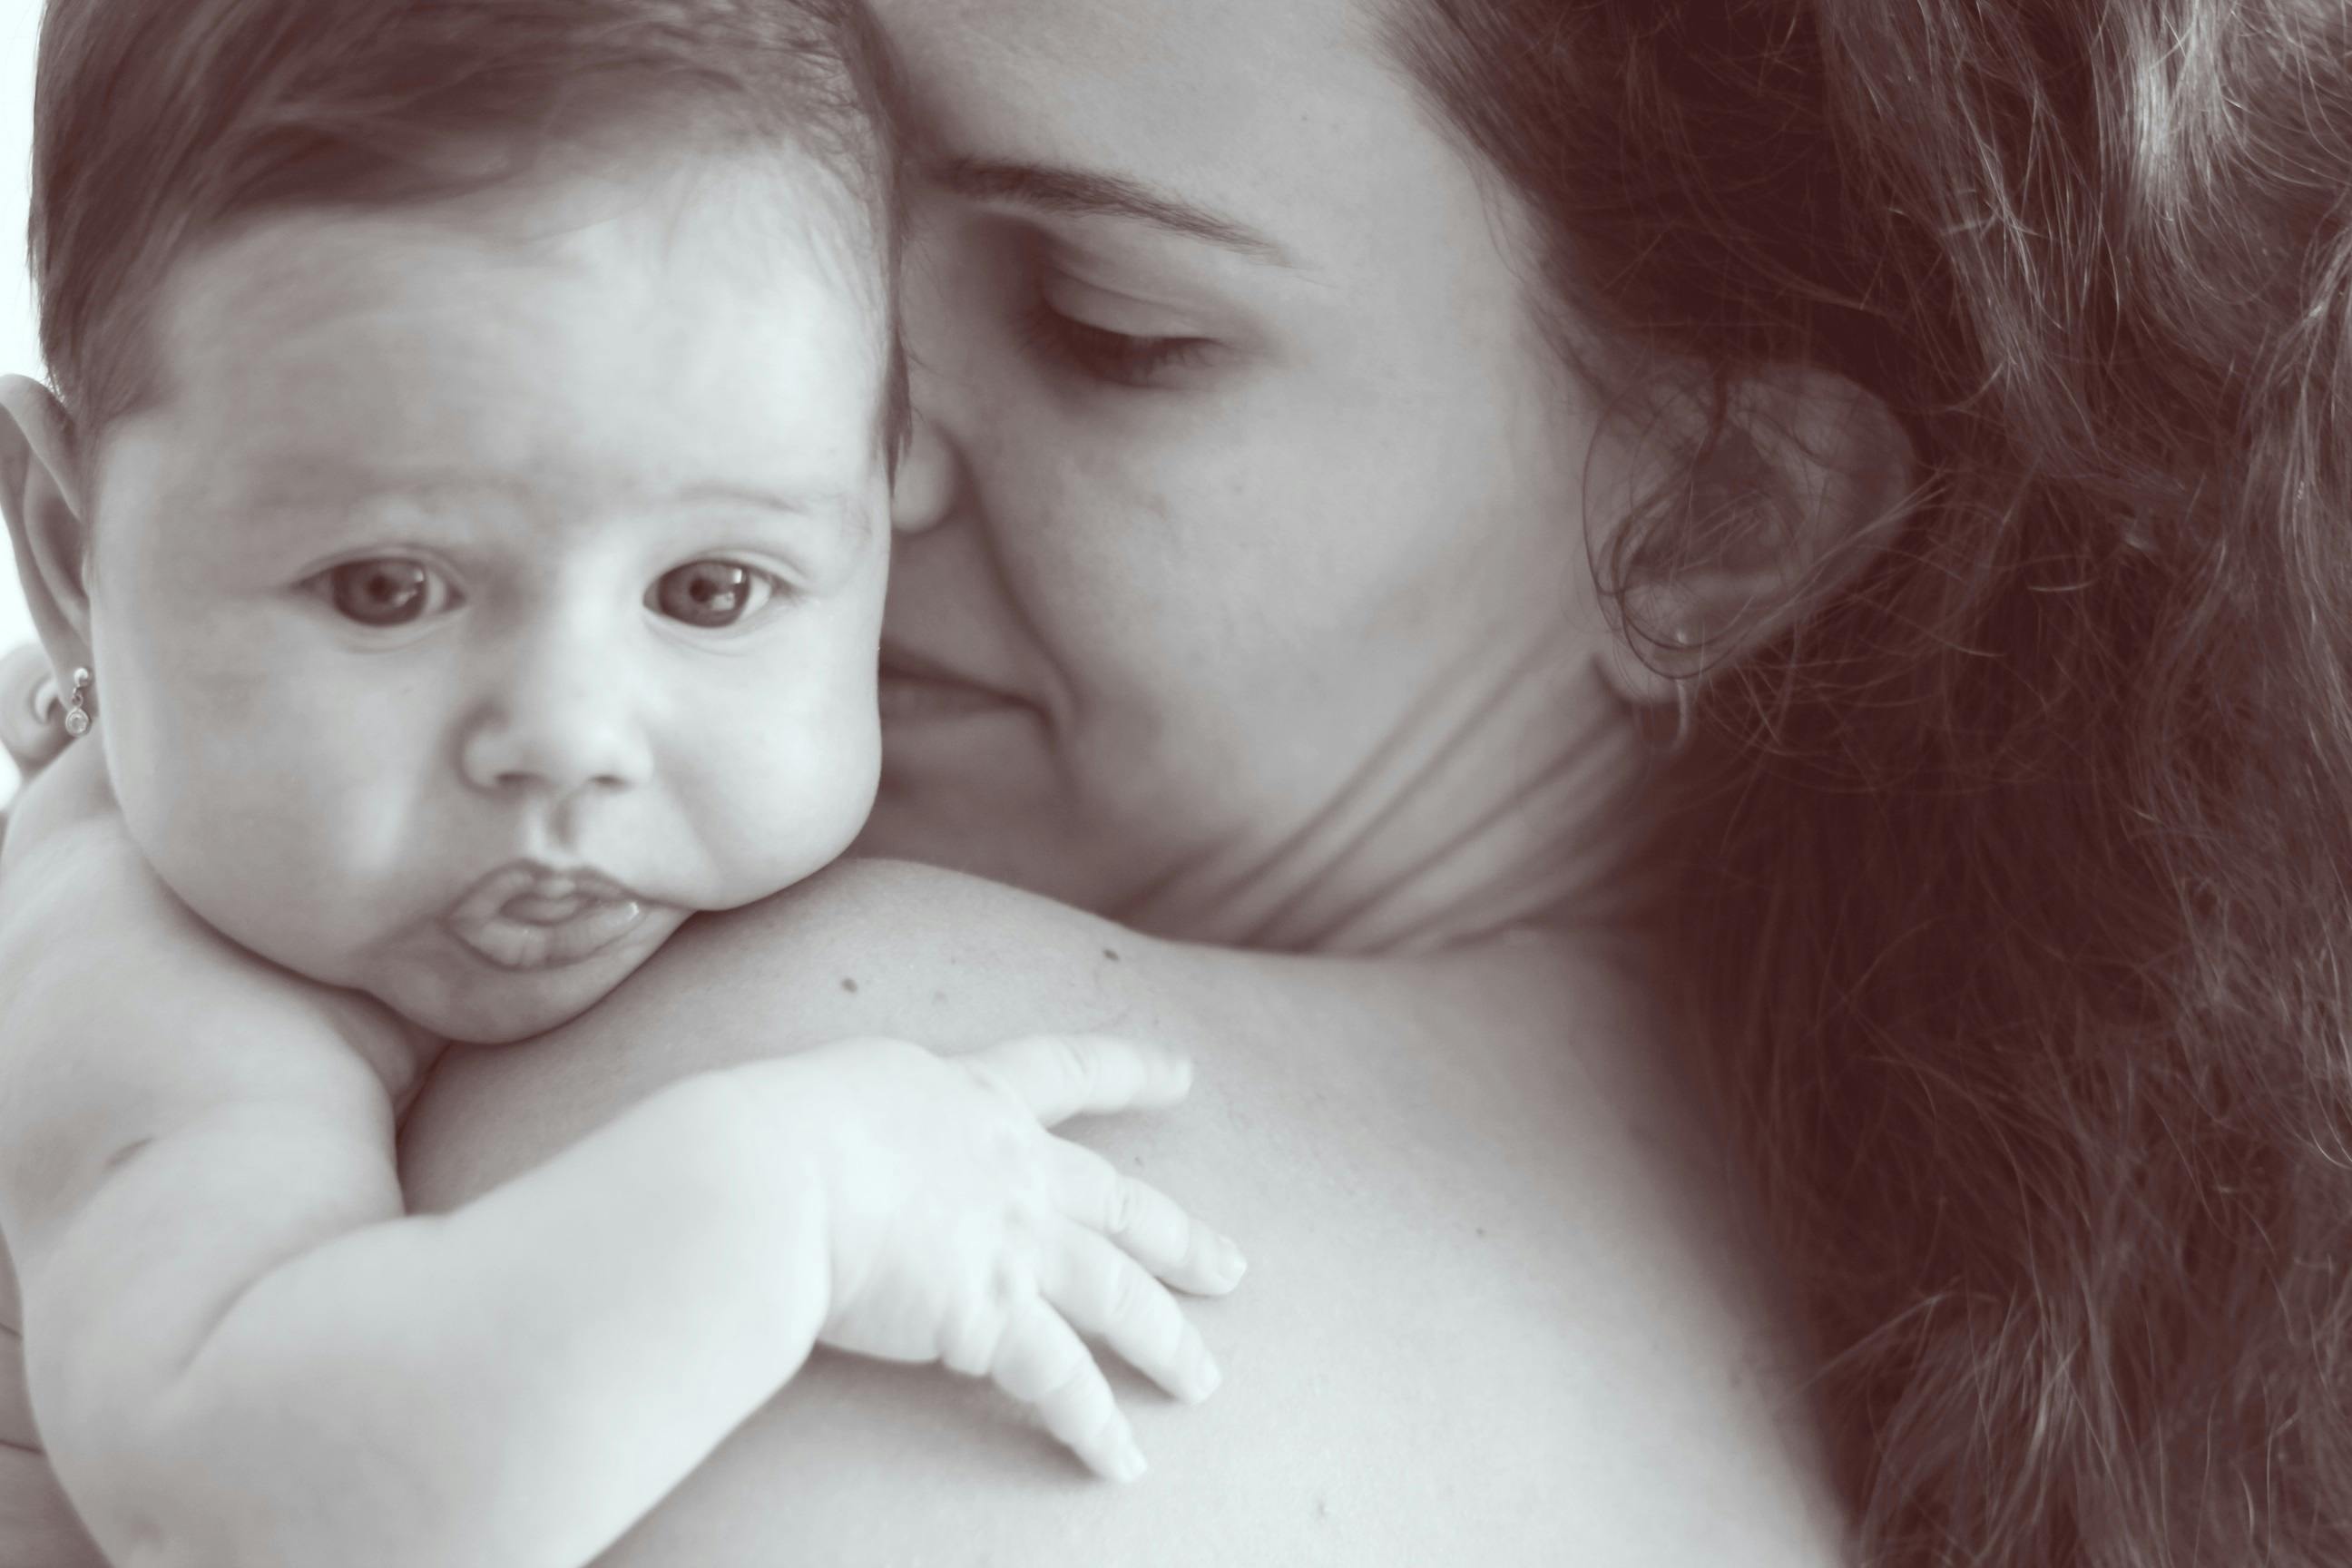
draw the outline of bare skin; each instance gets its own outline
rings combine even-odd
[[[1769,1310],[1773,1282],[1624,943],[1561,935],[1400,963],[1279,958],[1166,943],[1002,887],[910,865],[851,861],[753,910],[692,924],[608,1004],[547,1041],[449,1057],[406,1121],[403,1169],[418,1209],[449,1207],[559,1148],[677,1076],[864,1032],[919,1033],[944,1049],[978,1048],[1013,1019],[1142,1032],[1190,1052],[1201,1068],[1193,1100],[1180,1116],[1086,1133],[1115,1161],[1225,1216],[1256,1261],[1251,1289],[1195,1313],[1229,1377],[1216,1402],[1191,1410],[1120,1385],[1155,1472],[1138,1493],[1098,1489],[978,1384],[823,1355],[607,1558],[610,1563],[720,1567],[777,1561],[1045,1562],[1079,1548],[1122,1563],[1515,1562],[1834,1563],[1842,1561],[1839,1512],[1825,1490],[1801,1394],[1802,1354]],[[99,1564],[35,1448],[16,1356],[1,1355],[0,1534],[26,1561],[76,1568]]]
[[[1164,1122],[1087,1136],[1228,1225],[1254,1261],[1249,1289],[1198,1317],[1229,1378],[1202,1410],[1130,1401],[1154,1473],[1139,1491],[1102,1496],[974,1386],[954,1405],[929,1380],[822,1357],[612,1558],[681,1568],[777,1563],[1838,1563],[1842,1532],[1801,1407],[1803,1361],[1668,1028],[1655,975],[1625,942],[1622,844],[1637,814],[1627,702],[1660,701],[1606,620],[1584,564],[1642,465],[1600,440],[1600,410],[1564,378],[1529,310],[1530,255],[1497,188],[1382,50],[1371,0],[883,0],[938,170],[919,189],[906,312],[919,431],[902,469],[883,660],[884,783],[866,849],[960,867],[1068,903],[906,866],[850,862],[756,910],[694,924],[599,1010],[547,1041],[446,1061],[408,1123],[403,1170],[419,1204],[445,1206],[561,1146],[678,1075],[848,1035],[898,1033],[950,1051],[1028,1029],[1119,1028],[1166,1041],[1199,1063],[1193,1101]],[[1241,248],[1087,198],[1167,194],[1272,242]],[[1827,534],[1878,510],[1796,457],[1788,490],[1819,499]]]
[[[1195,1410],[1139,1394],[1130,1408],[1155,1473],[1137,1493],[1097,1489],[972,1385],[948,1405],[932,1380],[824,1357],[607,1560],[672,1566],[812,1562],[1033,1563],[1834,1563],[1838,1519],[1821,1485],[1789,1343],[1771,1326],[1769,1278],[1743,1242],[1744,1219],[1622,942],[1562,936],[1402,963],[1280,958],[1167,944],[1003,888],[913,866],[851,861],[754,910],[690,927],[608,1005],[543,1042],[451,1058],[407,1123],[404,1173],[420,1205],[449,1205],[558,1146],[679,1072],[858,1032],[907,1030],[949,1049],[981,1046],[1012,1018],[1136,1032],[1192,1052],[1200,1068],[1193,1102],[1171,1118],[1089,1131],[1089,1142],[1230,1221],[1255,1264],[1250,1289],[1196,1313],[1229,1378],[1218,1400]]]

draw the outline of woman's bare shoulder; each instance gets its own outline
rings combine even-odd
[[[906,863],[853,858],[748,909],[693,920],[626,984],[582,1018],[530,1043],[449,1052],[403,1126],[412,1201],[437,1208],[534,1163],[663,1083],[697,1071],[859,1035],[897,1035],[944,1050],[972,1048],[1012,1033],[1100,1026],[1165,1028],[1147,998],[1180,991],[1149,978],[1160,945],[1054,901],[955,872]]]
[[[446,1202],[532,1161],[671,1076],[852,1034],[897,1033],[950,1050],[1033,1029],[1123,1029],[1177,1043],[1201,1064],[1193,1099],[1169,1114],[1092,1123],[1076,1133],[1242,1240],[1254,1267],[1239,1293],[1195,1310],[1229,1377],[1207,1405],[1186,1409],[1114,1373],[1155,1469],[1133,1489],[1091,1482],[990,1390],[944,1373],[823,1356],[614,1555],[615,1563],[719,1568],[778,1561],[1244,1563],[1835,1562],[1835,1528],[1793,1392],[1798,1383],[1718,1174],[1641,1038],[1648,1012],[1608,966],[1539,947],[1392,963],[1273,958],[1159,943],[1050,901],[928,868],[852,862],[757,909],[692,927],[611,1002],[549,1041],[453,1058],[410,1127],[411,1173],[427,1202]]]

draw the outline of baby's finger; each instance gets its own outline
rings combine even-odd
[[[1192,1070],[1189,1059],[1164,1047],[1109,1035],[1034,1036],[994,1046],[961,1058],[971,1070],[1010,1089],[1048,1128],[1073,1116],[1167,1107],[1181,1100],[1189,1090]]]
[[[1192,1404],[1206,1398],[1222,1382],[1222,1373],[1202,1338],[1168,1290],[1136,1261],[1096,1234],[1072,1225],[1047,1245],[1039,1275],[1046,1300],[1077,1329],[1103,1339],[1124,1359],[1175,1397]]]
[[[1012,1312],[989,1370],[992,1381],[1008,1394],[1037,1408],[1049,1432],[1100,1475],[1122,1482],[1139,1479],[1147,1466],[1108,1383],[1084,1342],[1066,1322],[1042,1300],[1033,1297]]]
[[[1192,1217],[1175,1202],[1145,1182],[1120,1173],[1099,1152],[1056,1138],[1047,1143],[1048,1182],[1055,1204],[1066,1216],[1107,1236],[1146,1268],[1168,1282],[1194,1294],[1215,1295],[1229,1292],[1239,1283],[1246,1266],[1240,1249],[1229,1237]]]

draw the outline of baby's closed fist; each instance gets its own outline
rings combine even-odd
[[[1174,1397],[1204,1399],[1219,1383],[1217,1365],[1168,1288],[1219,1295],[1236,1286],[1245,1267],[1236,1246],[1148,1184],[1118,1173],[1100,1155],[1048,1131],[1071,1116],[1165,1108],[1181,1100],[1190,1087],[1190,1063],[1167,1049],[1108,1036],[1034,1037],[952,1058],[897,1039],[844,1041],[762,1065],[769,1091],[783,1096],[796,1136],[811,1139],[824,1204],[832,1273],[822,1343],[890,1361],[940,1362],[1036,1406],[1049,1430],[1101,1475],[1126,1481],[1141,1475],[1145,1462],[1080,1331],[1097,1336]]]

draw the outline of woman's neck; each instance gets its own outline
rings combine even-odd
[[[1420,705],[1356,770],[1337,799],[1277,840],[1234,845],[1159,886],[1118,917],[1151,932],[1226,946],[1355,954],[1431,951],[1523,926],[1633,927],[1653,908],[1651,816],[1644,800],[1658,762],[1634,712],[1591,667],[1547,680],[1523,668],[1489,669],[1484,680],[1454,682]]]

